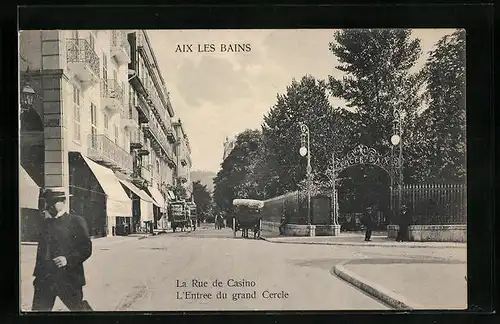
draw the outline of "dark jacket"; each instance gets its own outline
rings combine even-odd
[[[365,211],[362,218],[362,221],[361,221],[364,226],[369,229],[373,229],[374,228],[376,224],[374,214],[376,212],[372,211],[368,212],[369,211]]]
[[[38,240],[37,254],[35,268],[33,273],[35,280],[50,277],[57,281],[64,281],[77,286],[84,286],[86,282],[84,273],[83,262],[91,256],[92,252],[92,244],[85,219],[79,216],[66,213],[55,219],[45,219]],[[66,257],[67,265],[61,268],[56,268],[53,262],[45,260],[48,258],[54,258],[58,256],[62,256]],[[48,245],[50,248],[50,257],[47,253]]]

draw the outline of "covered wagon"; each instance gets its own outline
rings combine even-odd
[[[248,238],[248,231],[252,230],[254,234],[254,238],[259,238],[260,234],[261,226],[263,202],[259,200],[247,199],[233,199],[233,233],[236,237],[236,232],[240,230],[242,231],[242,235],[244,238]]]

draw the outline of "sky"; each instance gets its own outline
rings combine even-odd
[[[226,137],[232,137],[247,129],[260,129],[264,116],[275,103],[277,94],[283,94],[293,78],[299,80],[308,73],[319,79],[327,79],[329,75],[341,78],[342,73],[334,68],[339,64],[336,58],[329,50],[329,42],[333,41],[334,29],[292,29],[290,30],[147,30],[161,72],[165,80],[175,114],[174,118],[181,118],[189,139],[191,148],[192,170],[198,170],[218,172],[222,161],[223,143]],[[426,55],[440,38],[455,31],[450,29],[414,29],[411,36],[421,39],[422,57],[416,66],[422,66],[426,59]],[[228,52],[221,51],[221,44],[250,44],[251,51]],[[198,51],[199,44],[203,50],[204,44],[214,44],[215,52]],[[332,98],[332,104],[342,107],[343,101]],[[182,51],[183,45],[192,46],[193,52]]]

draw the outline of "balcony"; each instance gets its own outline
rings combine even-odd
[[[104,135],[94,135],[90,134],[88,138],[88,150],[87,154],[89,158],[114,170],[117,170],[126,174],[131,174],[133,167],[133,159],[130,154]]]
[[[132,182],[140,187],[145,186],[152,183],[152,177],[151,166],[149,165],[145,166],[141,166],[137,165],[134,171],[132,178]]]
[[[146,97],[148,96],[148,92],[142,80],[134,69],[129,69],[128,71],[128,75],[129,81],[133,88],[141,95]]]
[[[143,129],[148,137],[152,140],[152,144],[154,149],[158,151],[163,151],[161,152],[167,153],[167,149],[166,146],[168,142],[167,143],[166,137],[162,132],[154,123],[151,122],[147,124],[143,124]]]
[[[131,130],[138,129],[139,127],[139,113],[136,107],[131,104],[130,103],[127,111],[126,109],[122,115],[122,124],[125,129]]]
[[[132,152],[134,150],[140,150],[143,148],[143,144],[141,140],[140,133],[141,132],[137,132],[134,134],[135,133],[131,133],[130,140],[130,152]]]
[[[127,35],[126,31],[111,30],[111,42],[110,47],[111,55],[115,58],[119,65],[124,65],[130,62],[131,55],[130,46],[128,42]]]
[[[101,99],[102,107],[108,110],[112,115],[120,111],[124,105],[124,92],[121,86],[116,80],[112,79],[106,80],[101,80]]]
[[[99,57],[92,48],[87,40],[83,39],[66,39],[67,60],[68,70],[84,84],[96,84],[99,80],[99,67],[100,69]]]

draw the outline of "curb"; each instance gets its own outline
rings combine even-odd
[[[331,273],[349,283],[373,297],[381,301],[391,307],[398,310],[407,310],[422,309],[424,308],[400,295],[386,289],[361,277],[346,269],[344,265],[353,260],[348,261],[344,262],[337,265],[332,268]]]
[[[386,247],[409,248],[425,248],[446,249],[451,248],[466,249],[467,247],[465,243],[464,246],[448,245],[436,245],[438,246],[430,245],[424,245],[410,244],[410,245],[390,243],[378,243],[356,242],[308,242],[294,241],[296,242],[274,240],[271,238],[267,238],[261,235],[261,239],[271,243],[286,244],[297,244],[320,245],[326,245],[349,246],[377,247]]]

